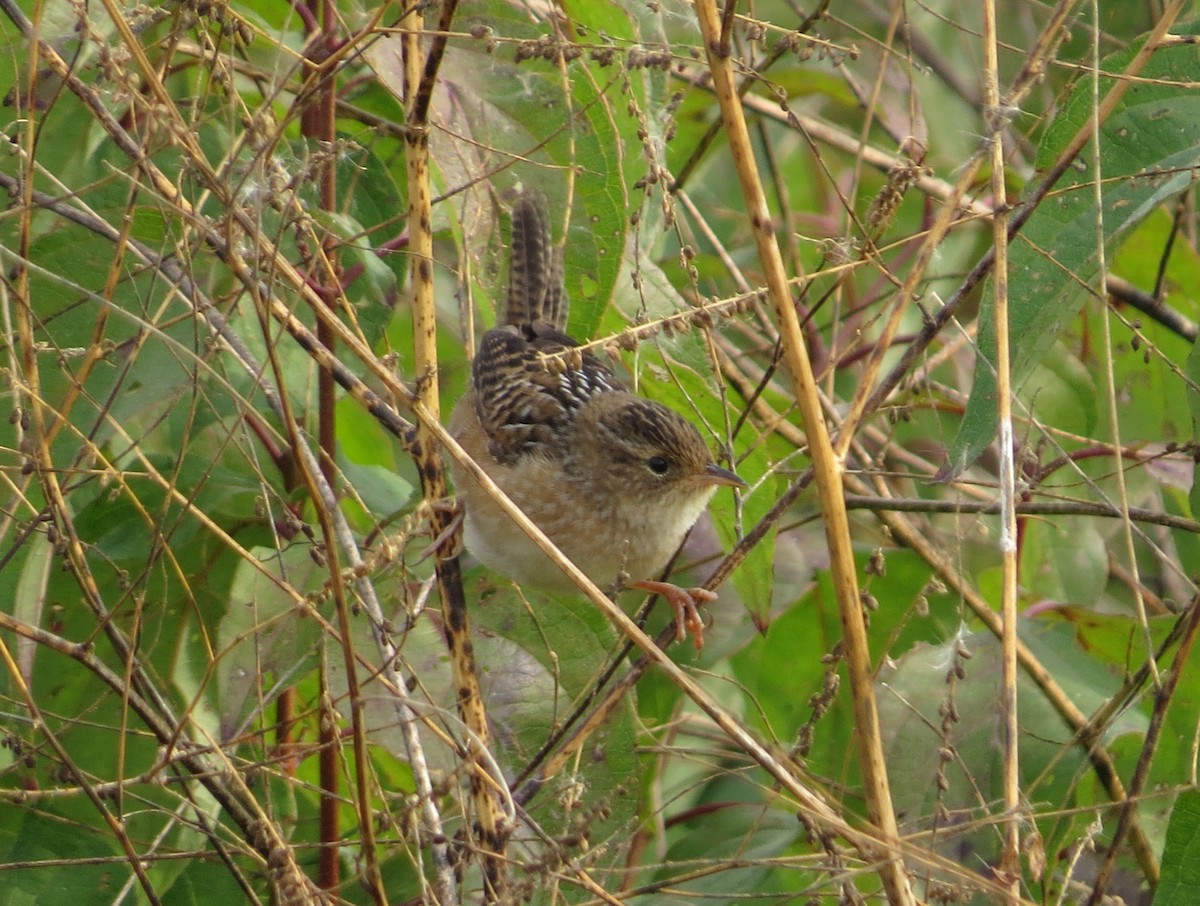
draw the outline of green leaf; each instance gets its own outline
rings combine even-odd
[[[753,725],[762,726],[768,739],[786,745],[793,743],[796,729],[804,724],[811,711],[809,697],[821,689],[825,665],[822,661],[838,631],[836,605],[818,589],[773,619],[764,634],[755,636],[745,648],[730,658],[730,665],[738,681],[754,699],[757,706],[746,715]]]
[[[740,493],[736,509],[725,502],[727,492],[723,492],[712,508],[713,519],[722,542],[724,552],[728,552],[749,530],[757,526],[777,502],[781,481],[769,475],[770,463],[764,447],[756,446],[737,465],[737,472],[753,489]],[[731,580],[757,627],[764,627],[769,621],[775,584],[776,524],[750,548],[745,558],[731,576]]]
[[[786,853],[803,831],[794,813],[778,803],[764,804],[760,789],[746,777],[718,774],[708,778],[695,810],[695,817],[672,828],[673,841],[661,868],[654,875],[656,881],[680,892],[672,902],[733,904],[744,901],[747,891],[761,891],[774,872],[775,860]],[[709,872],[701,870],[689,879],[695,868],[720,865],[721,870]],[[795,876],[787,878],[785,889],[797,889]]]
[[[1200,388],[1200,347],[1200,343],[1195,343],[1189,353],[1185,365],[1185,372],[1192,385],[1192,392],[1187,394],[1187,400],[1192,422],[1191,428],[1193,440],[1200,440]],[[1193,512],[1200,512],[1194,505]]]
[[[1002,753],[996,742],[1002,737],[1001,713],[996,704],[1000,689],[1000,641],[988,633],[965,633],[936,646],[917,646],[893,667],[885,668],[880,675],[880,720],[889,757],[889,773],[896,810],[916,826],[928,827],[941,806],[966,819],[990,814],[990,804],[1002,801]],[[1019,745],[1024,794],[1032,800],[1067,802],[1076,774],[1085,762],[1084,751],[1072,743],[1072,732],[1029,677],[1022,673],[1018,681],[1018,705],[1021,727]],[[1091,659],[1083,656],[1064,625],[1023,620],[1019,631],[1044,666],[1085,713],[1099,707],[1118,686],[1118,680]],[[999,854],[1000,840],[992,829],[952,838],[957,856],[973,848],[976,858],[987,860]],[[1105,739],[1145,732],[1146,720],[1139,711],[1124,712],[1111,725]],[[946,724],[941,709],[951,699],[960,719]],[[938,792],[938,774],[945,778],[946,788]],[[949,761],[939,759],[944,750],[953,752]],[[948,677],[959,671],[952,689]],[[956,650],[965,651],[968,657],[956,657]],[[945,724],[947,737],[938,729]]]
[[[1200,793],[1192,788],[1180,794],[1172,811],[1161,863],[1162,875],[1153,900],[1153,906],[1192,906],[1200,889]]]
[[[348,482],[353,486],[355,495],[362,500],[369,513],[386,514],[398,511],[412,499],[414,483],[403,475],[396,459],[393,438],[384,431],[377,420],[349,398],[341,398],[337,404],[339,455],[338,464]]]
[[[1200,62],[1200,49],[1190,45],[1159,49],[1101,129],[1100,174],[1092,172],[1087,151],[1077,159],[1038,208],[1010,248],[1009,269],[1010,334],[1012,347],[1011,377],[1014,389],[1021,389],[1063,330],[1076,316],[1097,273],[1096,222],[1102,216],[1105,248],[1115,247],[1164,202],[1191,186],[1200,170],[1200,96],[1188,87]],[[954,475],[971,465],[993,438],[996,424],[995,328],[989,282],[980,319],[973,392],[948,461]],[[1091,79],[1081,78],[1064,110],[1040,142],[1038,167],[1047,167],[1093,114]],[[1103,71],[1119,74],[1139,49],[1134,47],[1108,58]],[[1095,209],[1093,188],[1096,178],[1104,179],[1102,209]]]
[[[592,337],[613,292],[625,252],[631,204],[628,190],[647,170],[638,129],[648,129],[652,137],[661,125],[639,121],[629,108],[647,109],[652,97],[665,97],[666,76],[654,69],[629,74],[619,66],[601,62],[586,54],[565,62],[565,70],[539,56],[516,62],[517,42],[544,38],[545,32],[524,11],[501,0],[475,3],[462,25],[482,36],[476,39],[452,39],[443,62],[434,99],[443,121],[430,137],[437,180],[448,193],[469,187],[438,209],[470,258],[496,243],[495,199],[477,183],[480,172],[494,171],[487,185],[501,192],[520,184],[535,188],[547,198],[556,240],[565,240],[564,284],[572,304],[568,332],[578,337]],[[599,47],[622,38],[635,42],[658,22],[657,16],[636,17],[618,4],[588,4],[578,13]],[[366,53],[380,80],[400,97],[403,93],[398,39],[384,37]],[[475,301],[498,299],[503,281],[493,278],[494,262],[478,266]],[[504,43],[492,44],[486,35],[503,36]]]
[[[352,147],[339,157],[337,166],[338,196],[343,201],[342,220],[357,227],[341,234],[349,243],[342,248],[348,257],[344,264],[357,263],[362,269],[362,275],[348,286],[347,295],[356,306],[357,319],[369,344],[376,343],[392,316],[400,286],[407,278],[408,257],[393,250],[381,251],[380,247],[394,240],[404,229],[407,204],[392,174],[378,156],[367,149]]]
[[[1106,587],[1108,578],[1108,546],[1094,519],[1065,517],[1054,521],[1030,520],[1027,525],[1021,561],[1021,585],[1032,596],[1064,603],[1087,606],[1097,603]]]
[[[471,611],[473,646],[489,721],[494,729],[493,750],[510,781],[570,714],[616,648],[617,636],[599,611],[584,599],[531,594],[527,602],[508,585],[484,594],[469,581],[467,598],[478,602]],[[528,807],[540,826],[556,833],[571,825],[571,813],[564,805],[572,784],[585,793],[587,807],[604,807],[588,823],[588,838],[593,845],[605,845],[611,837],[624,838],[636,818],[637,799],[621,792],[637,784],[636,735],[631,706],[622,703],[588,739],[585,756],[558,777]],[[456,698],[443,631],[436,617],[426,616],[407,626],[403,613],[393,616],[393,626],[406,628],[392,636],[400,647],[405,673],[420,682],[410,698],[417,713],[446,720]],[[376,671],[360,664],[358,684],[371,741],[404,761],[409,755],[398,723],[404,713],[398,698],[381,683]],[[426,761],[432,769],[451,773],[461,768],[461,752],[446,743],[445,735],[418,728]],[[377,647],[368,617],[359,613],[353,624],[351,645],[367,664],[377,661]],[[340,708],[349,709],[344,656],[332,649],[327,656],[331,695]],[[609,847],[614,858],[623,851],[620,842]]]
[[[10,872],[4,883],[0,901],[7,906],[32,906],[39,903],[70,903],[78,905],[112,903],[129,872],[128,868],[115,870],[108,860],[117,858],[121,852],[109,835],[98,828],[88,829],[33,808],[19,808],[9,805],[4,810],[9,816],[0,823],[0,862],[6,864],[58,860],[80,860],[69,869],[47,868]]]
[[[266,547],[251,550],[258,562],[240,562],[229,593],[228,609],[217,634],[220,656],[216,671],[222,739],[230,739],[241,729],[240,725],[248,713],[315,666],[319,626],[316,620],[305,617],[292,592],[302,594],[318,584],[322,574],[306,545],[296,545],[281,552]]]

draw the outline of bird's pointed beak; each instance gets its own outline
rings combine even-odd
[[[710,462],[697,477],[702,483],[721,486],[742,487],[747,487],[747,483],[731,471]]]

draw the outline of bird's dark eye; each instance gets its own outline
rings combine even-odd
[[[663,456],[653,456],[648,459],[646,463],[649,469],[655,474],[660,476],[665,474],[669,471],[670,464],[667,458]]]

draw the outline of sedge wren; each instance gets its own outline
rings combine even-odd
[[[686,590],[653,579],[666,565],[719,486],[745,486],[736,474],[717,465],[696,428],[675,411],[629,392],[614,372],[589,351],[571,352],[581,345],[564,332],[567,312],[560,253],[552,246],[546,212],[527,192],[514,202],[508,292],[503,324],[486,332],[473,362],[471,387],[453,410],[449,429],[464,449],[545,535],[601,589],[612,589],[627,576],[638,580],[630,586],[664,595],[676,611],[678,638],[691,631],[698,650],[703,645],[702,624],[695,606],[716,597],[705,589]],[[575,585],[461,468],[454,467],[455,484],[465,504],[465,544],[486,565],[522,585],[552,592],[573,592]]]

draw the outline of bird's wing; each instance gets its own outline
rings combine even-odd
[[[489,442],[489,451],[499,462],[510,463],[531,452],[552,455],[556,442],[584,403],[598,393],[625,390],[623,383],[595,356],[586,352],[568,353],[580,345],[556,327],[543,322],[518,326],[509,324],[486,332],[472,367],[476,409]],[[553,357],[567,351],[567,356]]]

